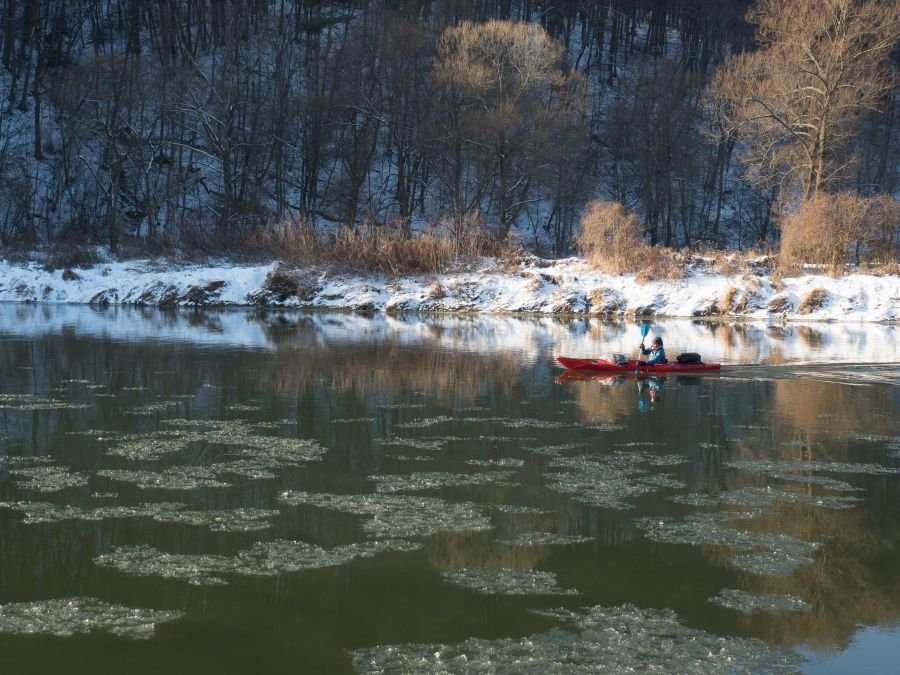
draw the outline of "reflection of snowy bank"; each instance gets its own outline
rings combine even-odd
[[[611,352],[634,354],[641,334],[634,324],[590,318],[428,315],[395,315],[336,312],[269,311],[228,309],[200,312],[180,310],[167,311],[116,306],[100,307],[0,303],[0,334],[28,338],[55,335],[70,335],[130,342],[160,340],[228,347],[267,349],[320,348],[389,343],[481,355],[511,353],[527,363],[561,354],[577,357],[595,357]],[[653,323],[653,333],[663,336],[670,356],[682,351],[699,351],[706,360],[727,363],[900,363],[900,328],[893,324],[777,323],[762,321],[707,322],[671,319]]]
[[[0,323],[5,334],[30,337],[67,334],[131,341],[150,339],[269,349],[281,346],[331,346],[388,342],[478,353],[517,352],[529,360],[551,353],[593,357],[613,350],[631,354],[640,335],[633,323],[605,322],[598,319],[516,318],[507,316],[385,315],[281,311],[220,310],[201,313],[118,307],[97,308],[66,305],[0,305]],[[663,335],[670,352],[690,349],[724,362],[805,361],[900,362],[896,325],[772,324],[765,322],[712,323],[678,320],[655,323],[654,332]]]
[[[690,317],[723,315],[757,319],[785,318],[822,320],[893,321],[900,319],[900,276],[849,275],[838,279],[814,274],[779,280],[745,270],[729,275],[694,266],[686,270],[684,278],[638,281],[634,275],[613,276],[592,270],[577,258],[547,262],[535,258],[513,266],[490,260],[469,271],[391,279],[371,274],[331,274],[315,270],[289,271],[277,274],[273,283],[265,283],[278,264],[251,266],[218,265],[181,267],[158,261],[137,261],[102,264],[88,269],[45,271],[40,265],[0,261],[0,301],[187,306],[258,305],[383,311],[523,313]]]

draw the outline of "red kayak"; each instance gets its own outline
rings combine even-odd
[[[566,368],[572,370],[585,370],[615,373],[631,373],[635,372],[646,373],[675,373],[684,374],[717,371],[721,368],[720,364],[705,363],[693,364],[680,364],[676,362],[671,362],[666,364],[644,365],[638,365],[637,360],[629,360],[623,364],[619,364],[603,359],[587,359],[563,357],[557,357],[557,361]]]

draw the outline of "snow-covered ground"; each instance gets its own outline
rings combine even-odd
[[[611,275],[593,270],[578,258],[550,261],[534,259],[512,266],[491,260],[462,272],[392,278],[370,274],[329,273],[319,270],[289,270],[276,264],[245,266],[228,264],[178,265],[154,260],[111,262],[84,269],[47,271],[40,264],[0,261],[0,301],[63,303],[126,304],[157,306],[208,306],[253,305],[366,310],[390,312],[470,312],[679,317],[724,316],[752,319],[795,319],[819,321],[894,322],[900,319],[900,276],[849,275],[838,278],[814,274],[776,280],[761,272],[724,275],[702,267],[689,268],[684,278],[641,281],[633,275]],[[812,290],[817,302],[807,301]]]

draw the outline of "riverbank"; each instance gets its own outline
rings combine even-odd
[[[263,306],[363,310],[381,312],[466,312],[598,315],[637,317],[743,317],[757,319],[894,322],[900,320],[900,275],[852,274],[837,278],[813,273],[783,278],[773,275],[765,257],[723,273],[722,266],[698,257],[682,268],[679,278],[641,279],[632,274],[612,275],[590,269],[581,259],[544,260],[530,257],[515,261],[487,260],[453,272],[392,278],[378,275],[289,268],[276,262],[259,265],[236,265],[227,263],[179,264],[161,260],[139,260],[102,263],[83,269],[46,269],[41,263],[0,261],[0,302],[25,302],[119,304],[154,306]]]

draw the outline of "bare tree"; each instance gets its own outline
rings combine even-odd
[[[809,198],[839,178],[848,165],[847,146],[862,112],[879,107],[896,81],[889,58],[900,37],[900,4],[873,0],[758,0],[747,16],[757,26],[758,51],[736,55],[717,70],[713,84],[713,99],[718,100],[717,111],[725,127],[734,128],[746,144],[745,159],[756,181],[800,186],[802,198]]]
[[[546,167],[541,150],[557,130],[557,124],[561,119],[570,120],[574,100],[571,91],[580,78],[566,67],[562,45],[550,38],[540,25],[496,20],[478,24],[468,22],[446,29],[439,39],[434,67],[434,77],[439,85],[450,87],[461,94],[462,125],[467,129],[464,140],[466,146],[480,146],[484,158],[491,163],[491,184],[489,192],[499,223],[499,235],[505,237],[524,206],[529,203],[537,171]]]

